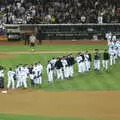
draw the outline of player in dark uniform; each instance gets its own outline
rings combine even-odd
[[[95,71],[99,71],[100,69],[100,64],[101,54],[100,54],[98,49],[95,49],[94,62],[94,69]]]
[[[110,57],[108,52],[106,48],[103,54],[103,59],[102,64],[103,62],[103,68],[106,70],[108,70],[108,66],[109,60]]]
[[[57,62],[56,60],[55,66],[57,74],[57,79],[63,79],[63,74],[62,70],[63,66],[61,60],[61,58],[57,58]]]

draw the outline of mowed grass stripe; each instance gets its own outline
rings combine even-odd
[[[21,115],[7,114],[0,114],[0,120],[119,120],[117,119],[111,119],[113,118],[106,119],[108,118],[104,119],[99,119],[95,118],[97,119],[93,118],[95,119],[83,118],[54,118],[42,117],[38,116],[26,115]]]
[[[82,50],[83,51],[90,50],[90,51],[97,48],[101,50],[102,49],[106,48],[106,45],[82,45],[78,44],[80,45],[41,45],[34,47],[35,51],[78,51]],[[18,45],[14,46],[7,46],[4,45],[0,46],[0,52],[10,52],[14,51],[12,52],[18,51],[16,52],[23,51],[27,51],[25,52],[29,51],[27,52],[31,51],[32,48],[29,46],[16,46]]]

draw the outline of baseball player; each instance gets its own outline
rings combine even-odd
[[[114,47],[111,47],[111,49],[109,49],[110,61],[110,65],[112,65],[116,63],[115,52]]]
[[[61,60],[63,66],[63,70],[64,78],[69,78],[69,70],[67,61],[65,56],[63,56],[63,58]]]
[[[103,62],[103,68],[106,70],[108,70],[109,57],[109,53],[108,52],[106,48],[103,54],[103,59],[102,64]]]
[[[18,69],[17,73],[18,71],[17,76],[18,79],[16,87],[17,88],[24,86],[22,87],[27,88],[27,75],[25,70],[23,66],[21,64],[18,68]]]
[[[69,54],[67,58],[68,68],[69,73],[68,71],[69,75],[69,78],[73,77],[74,71],[73,66],[75,63],[74,56],[73,58],[72,54]]]
[[[39,61],[37,64],[38,74],[38,78],[37,76],[38,82],[38,84],[42,84],[42,75],[43,67],[41,63]]]
[[[116,41],[117,39],[116,40],[116,36],[115,33],[112,37],[112,41]]]
[[[95,71],[99,71],[100,69],[100,62],[101,56],[98,49],[95,49],[96,53],[95,51],[94,60],[94,69]]]
[[[88,51],[86,51],[85,55],[84,53],[85,65],[85,70],[87,73],[90,69],[90,62],[89,58],[90,60],[88,53]]]
[[[55,66],[57,74],[57,79],[62,79],[63,81],[63,74],[62,70],[63,66],[61,60],[61,58],[57,58],[57,60],[55,64]]]
[[[108,45],[109,45],[112,39],[112,33],[110,32],[108,33],[106,33],[105,38],[107,39]]]
[[[52,63],[51,65],[50,61],[48,61],[47,68],[48,81],[48,83],[53,83],[53,72]]]
[[[57,74],[55,66],[57,59],[56,58],[52,58],[50,61],[51,65],[52,63],[53,73],[53,77],[55,77],[56,79]]]
[[[0,64],[0,89],[4,89],[4,70],[2,66]]]
[[[20,65],[17,65],[16,70],[15,71],[17,80],[16,87],[17,88],[21,87],[22,85],[21,81],[21,77],[20,73],[21,69]]]
[[[11,69],[13,68],[9,68],[9,70],[7,74],[8,76],[8,81],[7,88],[10,88],[11,83],[12,85],[12,89],[16,88],[15,87],[15,79],[14,81],[15,72]]]
[[[38,73],[39,73],[37,65],[37,64],[36,62],[33,66],[33,68],[32,72],[34,72],[34,83],[35,85],[39,84],[38,77]]]
[[[35,88],[33,87],[35,87],[34,79],[35,77],[35,73],[34,72],[30,72],[29,74],[29,78],[31,83],[31,87]]]
[[[81,73],[82,71],[81,67],[82,68],[81,66],[82,56],[79,55],[82,53],[78,53],[75,60],[76,60],[78,68],[78,72]]]

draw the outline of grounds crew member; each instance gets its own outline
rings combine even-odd
[[[32,51],[34,51],[33,47],[35,46],[36,40],[37,40],[35,35],[33,33],[29,38],[30,47],[32,47]]]

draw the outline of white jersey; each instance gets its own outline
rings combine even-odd
[[[68,65],[67,60],[63,59],[61,60],[63,67],[66,67]]]
[[[77,56],[75,60],[76,60],[78,64],[82,61],[82,57],[81,56]]]
[[[113,35],[112,37],[112,41],[116,41],[116,35]]]
[[[89,61],[89,55],[87,54],[84,55],[85,61]]]
[[[23,67],[22,66],[20,73],[21,76],[25,78],[27,78],[27,73],[25,68]]]
[[[50,63],[54,66],[55,66],[55,64],[57,60],[58,59],[51,59]]]
[[[35,76],[38,76],[38,70],[37,66],[33,66],[33,71],[35,74]]]
[[[29,74],[30,81],[31,80],[33,80],[35,76],[34,74]]]
[[[52,65],[49,63],[47,66],[47,74],[49,74],[52,68]]]
[[[107,40],[111,40],[112,38],[112,33],[110,32],[111,33],[106,33],[106,36],[105,36]]]
[[[115,54],[115,50],[114,49],[110,49],[109,52],[110,56],[114,56]]]
[[[43,67],[41,64],[38,64],[37,67],[37,69],[39,73],[39,75],[42,73]]]
[[[29,69],[26,67],[24,67],[24,70],[27,75],[29,74]]]
[[[4,77],[4,70],[0,70],[0,77]]]
[[[9,79],[13,79],[13,78],[15,74],[15,72],[13,71],[8,71],[8,73],[7,74]]]

